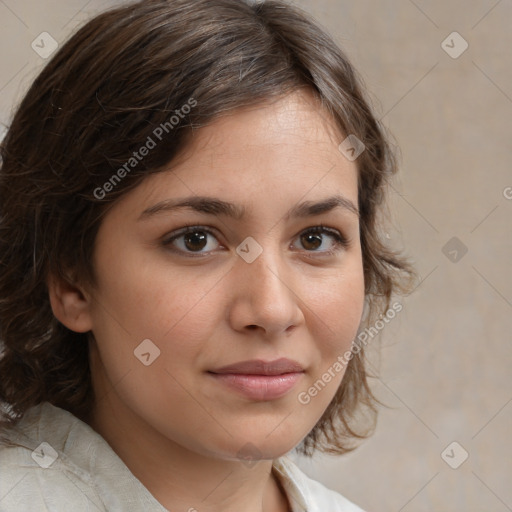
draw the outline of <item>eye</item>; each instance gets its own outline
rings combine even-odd
[[[170,236],[163,240],[162,244],[174,252],[180,253],[189,256],[205,256],[222,246],[217,242],[211,242],[210,239],[218,240],[212,230],[203,226],[187,226],[175,232]],[[322,255],[332,255],[348,245],[348,241],[339,231],[319,225],[308,229],[298,235],[298,239],[307,252],[311,252],[318,253]],[[327,240],[331,240],[323,250],[322,248],[325,244],[325,235],[328,235]]]
[[[215,244],[210,243],[209,238],[215,238],[213,232],[208,228],[201,226],[188,226],[173,233],[171,237],[167,238],[162,242],[164,246],[168,247],[172,250],[176,252],[184,253],[188,255],[206,255],[216,249]],[[202,250],[206,248],[206,252]]]
[[[319,225],[308,229],[299,235],[299,239],[303,247],[309,252],[317,252],[326,255],[331,255],[339,251],[348,245],[348,241],[339,231]],[[328,241],[330,238],[330,243],[327,243],[327,248],[321,249],[322,245],[324,245],[325,235],[328,235]]]

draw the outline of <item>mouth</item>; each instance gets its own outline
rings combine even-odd
[[[284,358],[268,362],[260,360],[245,361],[222,367],[208,372],[216,381],[225,387],[252,400],[265,401],[281,398],[291,391],[304,375],[305,369],[297,362],[289,359]]]

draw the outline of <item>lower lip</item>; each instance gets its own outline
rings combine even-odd
[[[278,375],[257,375],[235,374],[220,374],[210,373],[216,380],[237,391],[249,398],[255,400],[263,401],[277,399],[287,394],[296,384],[301,378],[304,372],[297,372]]]

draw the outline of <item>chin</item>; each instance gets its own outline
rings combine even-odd
[[[226,444],[218,447],[218,451],[216,451],[216,456],[228,460],[245,461],[249,464],[261,460],[273,460],[286,454],[301,442],[302,439],[298,433],[296,439],[288,433],[269,437],[268,430],[264,432],[249,433],[243,437],[235,437],[226,439]]]

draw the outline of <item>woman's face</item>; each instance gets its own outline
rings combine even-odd
[[[356,163],[346,159],[337,148],[343,138],[309,93],[294,93],[272,104],[234,113],[197,131],[185,154],[164,172],[149,176],[141,185],[123,197],[106,216],[98,232],[94,260],[99,288],[91,292],[89,316],[95,342],[91,343],[91,366],[97,398],[116,404],[116,418],[121,428],[132,421],[195,453],[231,460],[248,454],[271,460],[291,450],[309,433],[324,412],[339,387],[345,369],[334,363],[349,349],[357,333],[363,309],[364,283],[359,231]],[[297,362],[299,369],[271,365],[265,369],[284,376],[262,376],[263,366],[240,368],[222,374],[214,372],[230,364],[256,360],[270,362],[283,358]],[[319,392],[307,392],[316,382]],[[190,206],[172,207],[187,200]]]

